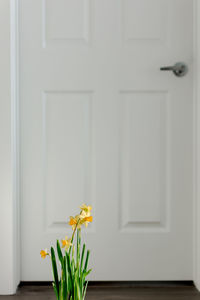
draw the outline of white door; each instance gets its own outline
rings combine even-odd
[[[90,279],[96,280],[192,280],[192,112],[193,108],[192,91],[192,19],[193,1],[189,0],[20,0],[19,14],[20,18],[20,56],[21,142],[21,188],[22,280],[51,280],[50,262],[41,260],[39,253],[42,248],[48,247],[58,239],[70,234],[71,230],[67,224],[67,217],[74,214],[82,203],[92,204],[94,221],[87,231],[86,239],[92,252],[90,264],[93,269]],[[179,61],[187,63],[189,71],[186,76],[179,78],[169,71],[160,71],[160,66],[171,65]]]

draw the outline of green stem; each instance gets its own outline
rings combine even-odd
[[[74,229],[72,234],[71,243],[73,243],[75,233],[77,228],[80,221],[80,218],[79,218]],[[69,251],[69,256],[71,254],[71,250],[72,246],[70,246]],[[80,214],[81,214],[81,213],[80,212]]]
[[[81,234],[80,236],[81,229],[77,229],[77,270],[79,268],[80,256],[80,248],[81,238]]]
[[[86,248],[85,242],[83,245],[81,258],[80,271],[82,272],[83,263],[85,251],[85,246]]]

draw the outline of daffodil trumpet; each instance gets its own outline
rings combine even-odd
[[[88,249],[86,253],[86,244],[81,245],[81,228],[84,224],[86,228],[91,221],[92,223],[92,218],[91,213],[92,207],[84,204],[80,207],[81,209],[79,214],[74,217],[70,216],[69,224],[72,228],[72,234],[71,238],[67,236],[61,240],[61,247],[58,239],[56,245],[57,255],[56,259],[56,253],[53,246],[51,249],[50,254],[47,249],[40,251],[41,258],[51,257],[53,280],[52,284],[56,295],[57,300],[83,300],[85,299],[88,281],[87,282],[86,278],[91,271],[88,267],[90,252]],[[57,260],[59,260],[61,272],[58,272],[58,267]],[[74,241],[76,231],[76,243]]]

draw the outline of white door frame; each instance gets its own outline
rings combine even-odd
[[[0,156],[6,163],[1,166],[0,175],[0,179],[4,177],[4,185],[6,175],[7,190],[7,194],[0,189],[0,197],[3,208],[0,212],[0,222],[1,226],[0,239],[5,242],[1,244],[0,267],[1,265],[0,284],[0,294],[14,294],[20,281],[20,186],[20,168],[19,159],[20,155],[19,116],[19,90],[18,86],[19,74],[18,40],[19,42],[18,21],[18,4],[19,0],[2,0],[1,2],[5,9],[0,10],[0,20],[4,20],[5,26],[0,27],[0,35],[1,37],[1,30],[4,37],[6,33],[5,27],[9,33],[10,28],[10,40],[5,38],[1,44],[1,52],[0,61],[2,60],[7,68],[3,69],[4,74],[0,74],[1,78],[7,71],[6,83],[9,88],[10,93],[6,90],[4,91],[6,85],[3,86],[0,104],[8,110],[0,109],[0,120],[4,120],[3,128],[0,128],[0,149],[5,149],[5,142],[8,146],[5,151],[0,150]],[[194,272],[193,277],[194,283],[200,292],[200,74],[200,4],[198,0],[193,0],[194,4],[194,95],[193,99],[194,105],[194,114],[193,133],[194,153],[193,160],[194,172],[194,176],[193,180],[194,184],[193,193],[194,217],[193,238],[194,242],[193,246],[194,250],[193,267]],[[7,171],[10,166],[10,173]],[[8,137],[6,141],[3,137]],[[4,96],[7,91],[7,97]],[[9,157],[6,153],[10,153]]]
[[[0,94],[0,172],[0,201],[1,205],[0,214],[0,239],[1,243],[0,256],[0,294],[11,294],[15,292],[20,279],[20,275],[19,244],[20,246],[19,235],[20,231],[19,228],[18,207],[19,203],[18,198],[18,182],[19,178],[18,173],[18,137],[16,133],[18,129],[17,110],[18,105],[17,88],[18,84],[17,83],[18,73],[16,68],[18,55],[17,48],[17,32],[15,27],[18,23],[16,18],[17,14],[17,1],[13,0],[0,0],[0,40],[1,48],[0,63],[1,67],[0,74],[1,85]]]
[[[194,145],[193,162],[193,171],[194,169],[193,177],[194,175],[193,182],[193,203],[194,207],[193,214],[194,221],[193,232],[193,271],[193,275],[194,283],[200,292],[200,74],[200,14],[200,4],[198,0],[194,0],[194,31],[193,35],[194,51],[194,74],[193,72],[194,78],[194,90],[193,88],[194,93],[193,100],[194,104],[193,109],[193,141]]]

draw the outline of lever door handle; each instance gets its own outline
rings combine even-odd
[[[188,67],[185,63],[179,62],[178,63],[174,63],[176,64],[172,66],[161,67],[160,70],[163,71],[171,71],[173,72],[175,76],[180,77],[182,77],[186,75],[188,71]]]

